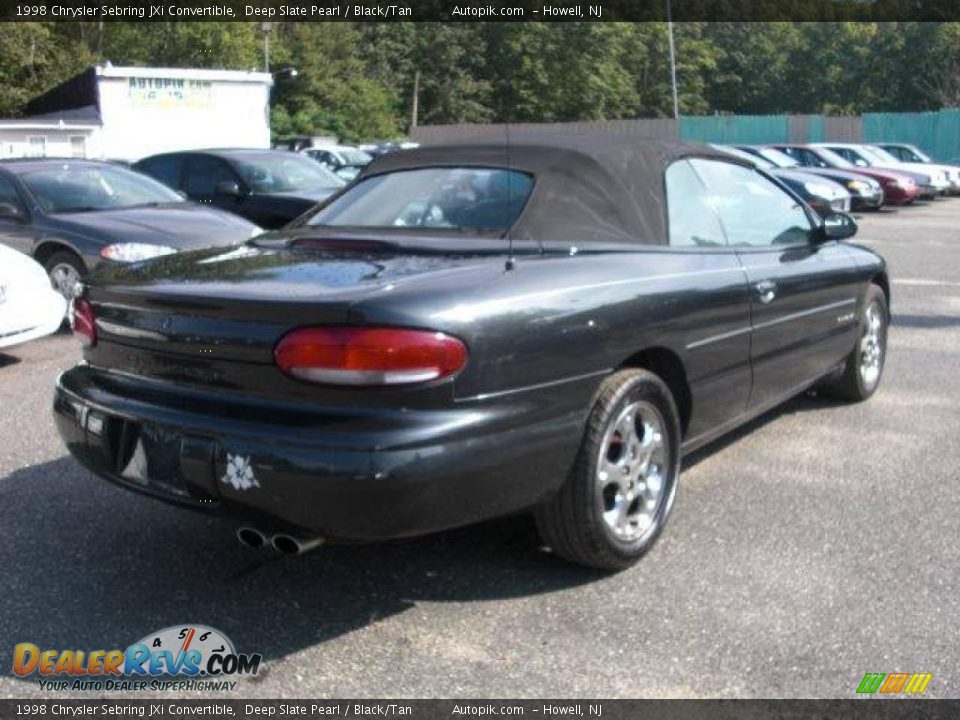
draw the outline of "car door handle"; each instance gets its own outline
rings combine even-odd
[[[763,304],[768,304],[776,298],[777,285],[774,281],[766,280],[756,283],[754,287],[758,294],[758,300]]]

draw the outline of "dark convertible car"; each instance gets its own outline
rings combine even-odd
[[[889,285],[884,260],[864,248],[839,242],[857,230],[852,217],[837,213],[821,219],[796,197],[756,168],[705,146],[651,141],[626,149],[619,138],[512,134],[511,142],[426,147],[377,159],[351,187],[282,232],[268,233],[232,250],[209,249],[106,270],[94,275],[74,305],[74,330],[85,345],[84,362],[59,377],[53,407],[59,430],[73,455],[98,474],[122,486],[194,509],[223,512],[241,522],[240,540],[294,554],[328,539],[367,541],[420,534],[526,510],[534,513],[544,541],[559,555],[588,566],[626,568],[649,548],[662,529],[675,497],[682,456],[814,385],[845,400],[863,400],[876,390],[884,367]]]

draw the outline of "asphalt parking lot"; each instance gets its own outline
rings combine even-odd
[[[672,521],[657,546],[636,568],[610,577],[568,566],[537,547],[531,523],[519,517],[421,539],[372,546],[324,548],[294,560],[239,547],[230,523],[179,510],[112,487],[86,473],[65,454],[48,409],[55,376],[79,358],[78,343],[62,334],[0,354],[0,697],[49,696],[32,680],[18,680],[11,675],[13,644],[28,641],[45,648],[122,648],[154,630],[185,623],[209,624],[231,637],[240,652],[263,652],[268,668],[255,679],[242,681],[233,697],[851,697],[864,672],[932,672],[928,697],[960,697],[960,334],[960,198],[863,216],[858,240],[885,254],[891,266],[894,317],[884,384],[871,402],[846,406],[810,397],[801,397],[688,460]]]

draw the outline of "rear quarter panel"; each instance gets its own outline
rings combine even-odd
[[[434,328],[462,338],[470,350],[469,364],[456,379],[454,395],[462,403],[517,393],[543,393],[563,385],[563,404],[582,408],[585,417],[593,394],[605,374],[629,362],[638,352],[651,348],[664,348],[680,358],[695,401],[692,427],[717,423],[733,412],[742,412],[749,381],[749,313],[744,274],[733,252],[680,252],[653,248],[648,251],[604,253],[519,259],[513,270],[500,269],[470,281],[461,274],[403,286],[356,303],[350,311],[355,322]],[[709,346],[689,348],[706,339]]]

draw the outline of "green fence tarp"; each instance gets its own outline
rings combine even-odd
[[[823,116],[817,115],[809,116],[807,127],[807,133],[806,142],[821,142],[825,140],[824,127],[824,120]]]
[[[789,142],[789,118],[785,115],[753,116],[685,116],[680,118],[680,135],[681,139],[710,143],[745,144]]]
[[[750,116],[746,115],[685,116],[680,118],[679,129],[681,139],[711,143],[752,144],[787,142],[857,141],[868,142],[902,142],[917,145],[936,161],[960,163],[960,109],[946,109],[938,111],[911,113],[869,113],[862,116],[862,139],[858,127],[841,132],[834,117],[828,123],[822,115],[796,116],[793,122],[794,137],[791,137],[791,116],[785,115]]]

